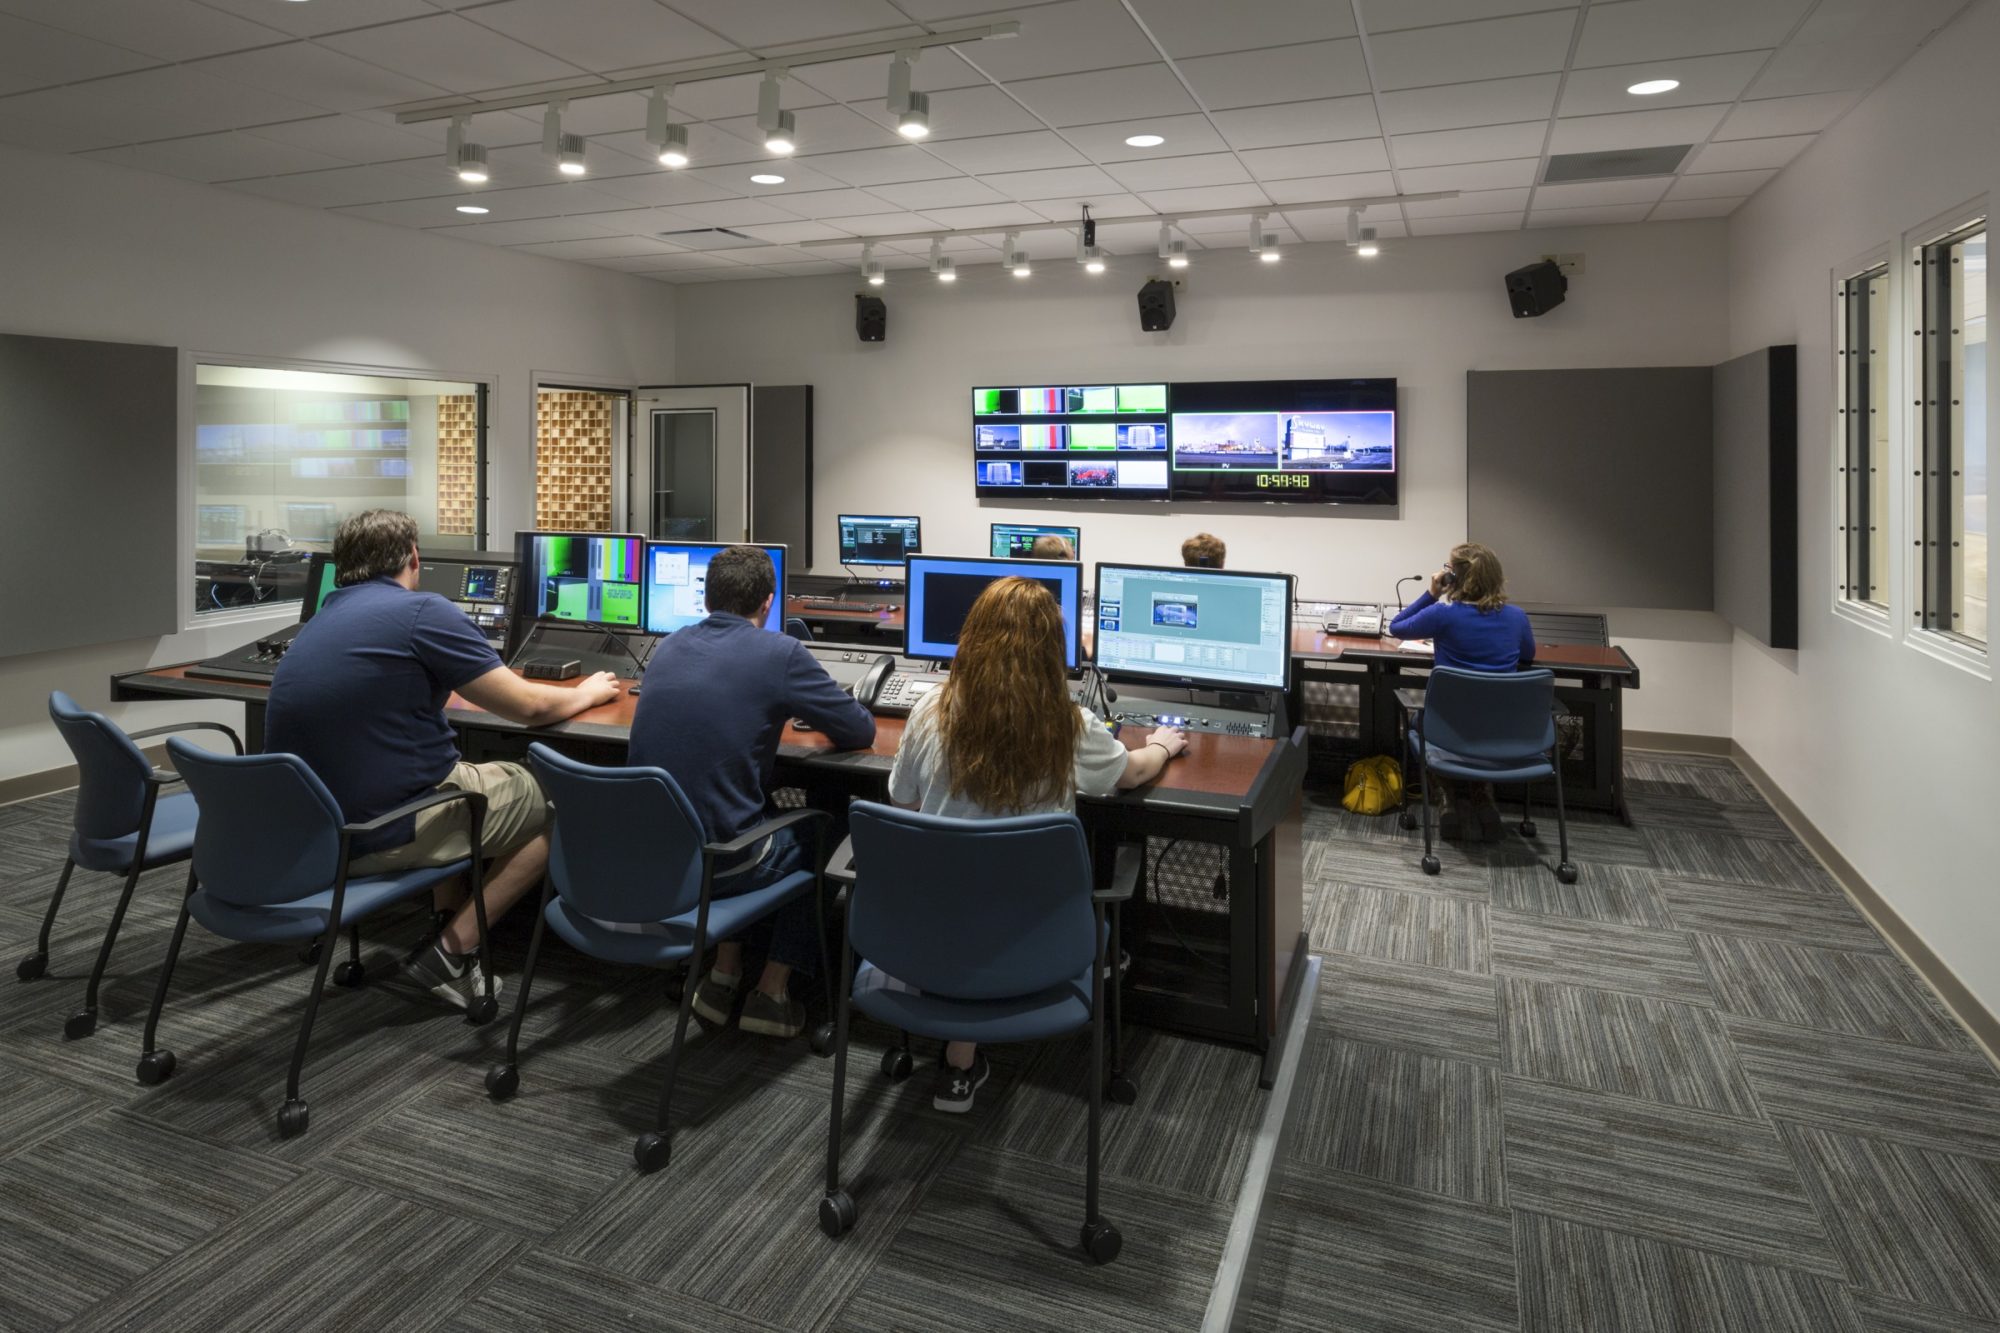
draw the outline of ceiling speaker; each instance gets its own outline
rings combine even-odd
[[[1568,280],[1556,263],[1545,260],[1510,272],[1506,277],[1506,285],[1513,315],[1517,318],[1540,316],[1565,302]]]
[[[1136,295],[1142,330],[1150,332],[1164,331],[1171,328],[1177,314],[1174,286],[1170,281],[1153,279],[1145,283]]]
[[[864,342],[886,342],[886,305],[883,299],[857,293],[855,323],[857,337]]]

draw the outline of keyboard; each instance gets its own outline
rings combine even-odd
[[[890,604],[849,601],[832,598],[812,596],[806,596],[796,599],[804,606],[819,610],[842,612],[868,613],[894,609]]]

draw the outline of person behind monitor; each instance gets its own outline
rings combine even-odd
[[[1402,639],[1431,639],[1436,666],[1471,671],[1498,673],[1513,672],[1532,662],[1536,647],[1527,613],[1506,601],[1503,570],[1496,555],[1482,544],[1466,543],[1453,547],[1443,567],[1430,576],[1428,589],[1392,620],[1388,633]],[[1490,784],[1445,784],[1454,808],[1445,815],[1444,835],[1498,839],[1501,821]],[[1475,819],[1462,819],[1457,807],[1470,806]]]
[[[298,755],[329,789],[348,822],[364,822],[435,789],[480,792],[488,798],[478,853],[491,860],[482,896],[490,925],[542,879],[548,855],[548,808],[534,777],[519,763],[464,763],[442,709],[453,692],[487,711],[525,726],[544,727],[617,698],[620,687],[608,671],[562,686],[527,681],[506,668],[477,627],[450,600],[417,589],[421,562],[416,521],[405,513],[377,508],[351,516],[338,525],[332,548],[337,586],[295,639],[274,674],[266,711],[265,752]],[[448,864],[471,854],[468,806],[457,801],[420,812],[376,833],[355,836],[350,873],[357,876]],[[475,910],[468,900],[433,936],[419,943],[392,984],[429,993],[462,1009],[482,991]]]
[[[1166,726],[1153,730],[1142,748],[1130,750],[1069,695],[1065,663],[1065,628],[1058,603],[1042,584],[1020,576],[998,579],[976,598],[963,623],[952,671],[944,685],[921,698],[908,718],[888,783],[892,802],[931,815],[978,819],[1074,809],[1076,794],[1102,797],[1152,781],[1188,745],[1185,733]],[[933,1106],[945,1112],[965,1112],[990,1073],[986,1056],[970,1041],[946,1043],[933,1093]]]
[[[843,749],[866,748],[876,737],[874,716],[837,684],[801,641],[762,629],[778,591],[772,562],[763,549],[738,545],[717,553],[706,568],[706,619],[669,635],[652,654],[631,726],[629,761],[635,767],[662,767],[680,785],[712,841],[730,841],[768,816],[767,791],[786,719],[799,717]],[[768,918],[769,950],[755,989],[744,1000],[739,1026],[747,1032],[788,1040],[803,1030],[805,1009],[787,993],[793,970],[813,974],[818,957],[817,903],[810,897],[796,898]],[[749,893],[808,866],[813,843],[794,827],[778,831],[733,863],[717,867],[713,888],[716,898]],[[704,1019],[719,1026],[728,1024],[743,974],[743,941],[731,938],[715,945],[715,957],[691,1004]]]
[[[1183,542],[1181,549],[1184,566],[1220,569],[1225,568],[1226,546],[1222,540],[1204,531],[1195,535]]]
[[[1035,538],[1029,553],[1031,558],[1040,559],[1070,561],[1075,559],[1075,555],[1067,539],[1053,534],[1045,534]]]

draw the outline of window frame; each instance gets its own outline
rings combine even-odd
[[[1953,575],[1952,406],[1949,389],[1953,382],[1952,331],[1942,316],[1949,313],[1951,268],[1939,261],[1945,251],[1969,235],[1990,230],[1990,217],[1984,199],[1950,211],[1915,231],[1910,248],[1912,279],[1908,308],[1912,318],[1916,363],[1911,376],[1912,427],[1908,466],[1913,479],[1908,510],[1915,558],[1910,564],[1911,642],[1933,655],[1988,673],[1989,646],[1950,626]]]
[[[1885,633],[1890,628],[1894,588],[1894,476],[1898,441],[1894,408],[1898,367],[1894,354],[1896,294],[1891,248],[1877,247],[1834,270],[1833,335],[1836,401],[1831,434],[1835,482],[1832,488],[1834,611]],[[1856,283],[1865,297],[1867,283],[1879,275],[1883,284],[1882,303],[1888,328],[1880,347],[1870,347],[1858,359],[1854,339],[1856,327],[1866,328],[1867,313],[1857,316]],[[1881,500],[1880,525],[1891,529],[1882,542],[1882,569],[1874,569],[1871,501]],[[1883,464],[1879,471],[1870,463],[1873,442],[1870,421],[1887,423]],[[1872,373],[1878,357],[1884,364],[1885,388],[1880,402],[1875,401]],[[1875,597],[1858,595],[1857,570]]]

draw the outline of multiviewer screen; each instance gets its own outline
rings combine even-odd
[[[920,552],[920,518],[913,516],[877,516],[839,515],[839,561],[844,564],[900,565],[906,556]]]
[[[954,658],[965,619],[977,597],[995,580],[1010,576],[1026,576],[1042,584],[1056,599],[1063,616],[1066,666],[1073,668],[1079,664],[1078,629],[1080,618],[1081,567],[1073,563],[1048,562],[1027,568],[1002,559],[919,557],[909,561],[906,618],[905,656],[928,659]]]
[[[1101,565],[1097,568],[1095,661],[1106,672],[1186,682],[1250,688],[1286,688],[1290,658],[1289,579],[1282,575]]]
[[[647,544],[645,571],[646,630],[651,633],[666,635],[705,619],[709,613],[706,603],[707,572],[712,558],[729,547],[723,543],[659,542]],[[759,545],[772,560],[776,590],[763,628],[779,632],[784,631],[785,547],[778,545]]]
[[[990,554],[995,558],[1020,559],[1034,558],[1080,560],[1080,528],[1076,526],[994,523],[990,527]],[[1060,555],[1051,554],[1039,557],[1033,555],[1036,541],[1045,537],[1059,538],[1067,545],[1066,551]]]
[[[642,620],[641,566],[644,541],[635,535],[571,534],[537,532],[521,534],[523,576],[528,580],[527,611],[532,617],[637,628]]]

